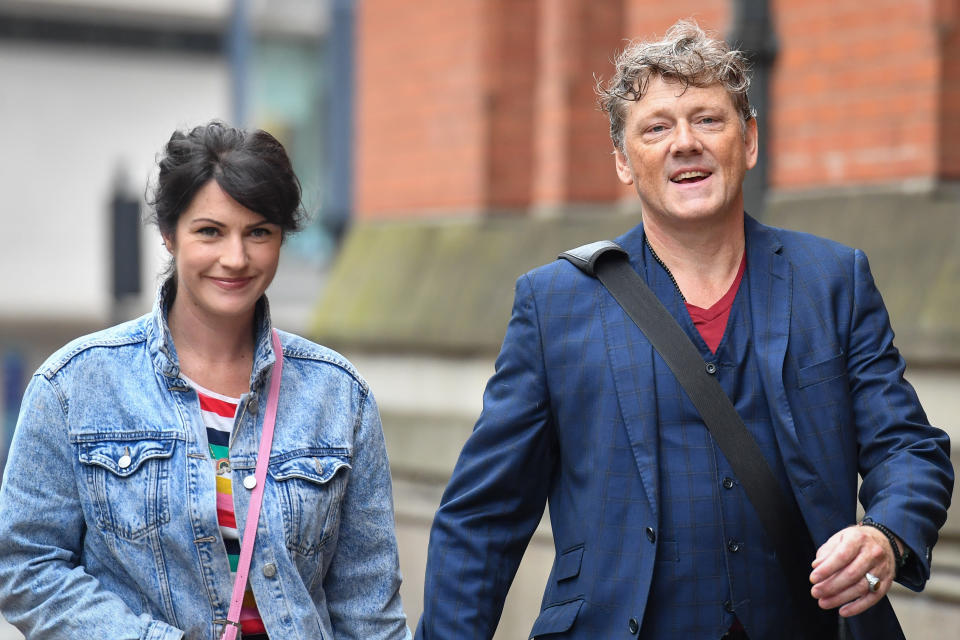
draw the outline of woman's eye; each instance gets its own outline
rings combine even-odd
[[[219,230],[216,227],[210,226],[206,227],[203,227],[196,230],[199,235],[209,237],[214,237],[219,234]]]
[[[272,231],[270,229],[263,227],[259,227],[251,230],[251,235],[256,238],[264,238],[272,235]]]

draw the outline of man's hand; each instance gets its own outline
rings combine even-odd
[[[896,573],[894,553],[886,536],[880,531],[872,527],[853,525],[836,533],[818,549],[810,578],[812,585],[811,593],[822,609],[831,609],[840,606],[839,615],[849,617],[863,612],[881,600],[890,588]],[[866,576],[868,572],[880,579],[876,592],[870,592]]]

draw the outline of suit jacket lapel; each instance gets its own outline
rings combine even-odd
[[[781,254],[782,245],[772,230],[761,225],[747,216],[745,227],[746,237],[747,269],[754,349],[762,368],[763,384],[772,415],[777,424],[778,440],[782,435],[788,439],[790,448],[796,448],[796,433],[783,382],[783,369],[788,344],[792,303],[792,275],[789,263]]]
[[[654,349],[648,340],[605,288],[601,285],[598,292],[600,313],[606,345],[620,411],[653,516],[658,519],[659,472],[658,467],[659,434],[653,369]],[[642,224],[615,240],[629,253],[631,265],[643,276],[642,260],[643,242]]]
[[[823,540],[833,533],[819,527],[822,522],[835,522],[837,503],[816,467],[810,463],[801,446],[785,386],[783,373],[788,345],[793,296],[793,279],[791,264],[782,254],[782,245],[774,231],[747,216],[746,225],[746,244],[751,316],[753,325],[754,349],[760,363],[763,386],[781,455],[798,503],[816,542]]]

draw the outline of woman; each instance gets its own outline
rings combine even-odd
[[[266,290],[275,273],[284,236],[300,227],[300,188],[283,146],[267,132],[244,132],[216,122],[172,135],[161,158],[155,196],[156,221],[173,263],[150,315],[77,340],[55,353],[35,374],[25,394],[0,496],[0,612],[30,639],[219,639],[228,627],[242,626],[243,639],[409,638],[401,603],[389,472],[377,407],[366,383],[341,355],[294,335],[278,332],[284,359],[276,365]],[[259,511],[247,509],[258,491],[255,470],[267,411],[271,374],[280,370],[279,397]],[[248,579],[236,592],[239,619],[228,620],[243,526],[258,513]]]

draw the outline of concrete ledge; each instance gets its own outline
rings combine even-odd
[[[595,213],[545,219],[522,217],[490,217],[461,222],[360,223],[351,230],[310,323],[311,336],[336,348],[464,355],[497,353],[510,312],[515,279],[530,268],[553,260],[560,251],[591,241],[617,236],[639,222],[638,215],[617,213],[613,206],[596,206]],[[957,365],[960,361],[960,316],[954,312],[960,279],[960,200],[949,194],[899,192],[831,195],[773,200],[762,220],[772,225],[812,232],[865,250],[891,314],[899,346],[912,363]]]
[[[516,278],[527,270],[554,259],[559,252],[587,242],[617,236],[639,222],[639,217],[611,215],[563,220],[535,220],[527,218],[490,218],[454,223],[441,222],[360,224],[351,230],[334,267],[311,324],[312,336],[322,342],[340,349],[430,352],[448,354],[497,353],[502,340],[511,309]]]

